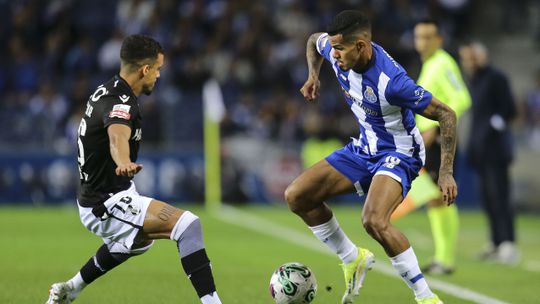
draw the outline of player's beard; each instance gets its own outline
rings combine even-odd
[[[142,92],[146,95],[150,95],[152,93],[154,86],[155,85],[149,85],[147,86],[143,86],[142,88]]]

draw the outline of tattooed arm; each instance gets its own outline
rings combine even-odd
[[[421,115],[425,117],[439,122],[441,137],[441,163],[439,171],[439,179],[438,183],[443,195],[443,201],[448,204],[453,203],[457,195],[457,187],[453,175],[453,166],[456,147],[456,128],[457,120],[455,112],[446,105],[433,97],[430,103]]]
[[[311,101],[315,100],[318,97],[320,85],[319,76],[320,69],[324,58],[318,53],[316,45],[318,37],[324,33],[313,33],[309,38],[307,42],[306,51],[306,55],[308,66],[308,79],[300,90],[300,91],[306,100]]]

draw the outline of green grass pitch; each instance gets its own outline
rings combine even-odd
[[[68,279],[93,255],[100,244],[100,239],[94,236],[81,225],[75,208],[58,207],[52,208],[25,208],[3,207],[0,212],[0,303],[45,303],[50,283]],[[339,303],[343,289],[342,274],[335,257],[294,244],[277,237],[272,237],[226,222],[198,207],[180,206],[198,214],[202,218],[206,247],[212,261],[217,287],[224,304],[272,304],[268,291],[268,283],[273,270],[284,262],[297,261],[308,265],[316,275],[319,287],[314,303],[319,304]],[[520,216],[517,221],[519,242],[523,258],[522,263],[515,268],[478,262],[473,258],[486,242],[487,232],[485,217],[479,212],[462,212],[458,254],[458,269],[454,275],[439,279],[509,303],[540,303],[537,294],[540,282],[540,221],[538,216]],[[200,303],[182,269],[174,242],[161,240],[144,256],[135,257],[87,287],[75,303],[88,303]],[[372,270],[366,280],[357,303],[414,303],[412,293],[400,279]],[[359,207],[335,207],[334,210],[343,228],[356,243],[373,251],[378,263],[389,263],[381,248],[363,231],[360,220],[361,212]],[[421,262],[427,263],[432,250],[431,234],[425,212],[419,211],[402,220],[397,224],[409,237]],[[306,240],[315,238],[299,219],[284,208],[266,207],[247,207],[244,211],[305,235]],[[446,303],[471,303],[453,295],[435,290]]]

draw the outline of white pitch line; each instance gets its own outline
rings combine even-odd
[[[307,248],[317,252],[332,256],[333,255],[322,243],[318,242],[313,238],[307,238],[306,235],[294,229],[289,228],[285,226],[278,225],[261,217],[255,215],[230,206],[223,206],[214,216],[222,221],[264,234],[287,241],[293,244]],[[429,278],[429,285],[434,288],[461,299],[468,300],[480,304],[510,304],[508,303],[454,284],[431,278]],[[390,265],[382,263],[375,263],[374,270],[389,276],[402,280]]]
[[[526,271],[536,272],[540,272],[540,261],[536,261],[532,260],[531,261],[527,261],[523,263],[523,269],[528,270]]]

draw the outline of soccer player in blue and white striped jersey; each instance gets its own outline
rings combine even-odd
[[[394,267],[413,291],[418,303],[442,303],[436,295],[431,292],[419,268],[415,254],[406,237],[389,222],[390,216],[409,191],[411,183],[423,165],[425,157],[423,140],[416,126],[414,113],[439,121],[441,132],[441,167],[438,181],[445,203],[452,204],[457,194],[457,187],[452,173],[456,138],[456,116],[454,112],[413,81],[404,70],[382,47],[371,41],[371,26],[369,21],[360,11],[343,11],[333,18],[326,33],[315,33],[308,38],[306,54],[309,72],[308,78],[300,91],[309,102],[316,99],[320,89],[319,72],[324,59],[330,62],[343,91],[345,100],[358,121],[360,134],[348,144],[305,171],[286,189],[285,196],[291,210],[302,218],[316,236],[341,258],[347,287],[341,303],[352,303],[360,288],[366,272],[374,261],[374,256],[369,250],[355,246],[342,230],[332,212],[324,201],[332,196],[355,191],[360,195],[367,193],[362,219],[365,230],[383,246]]]

